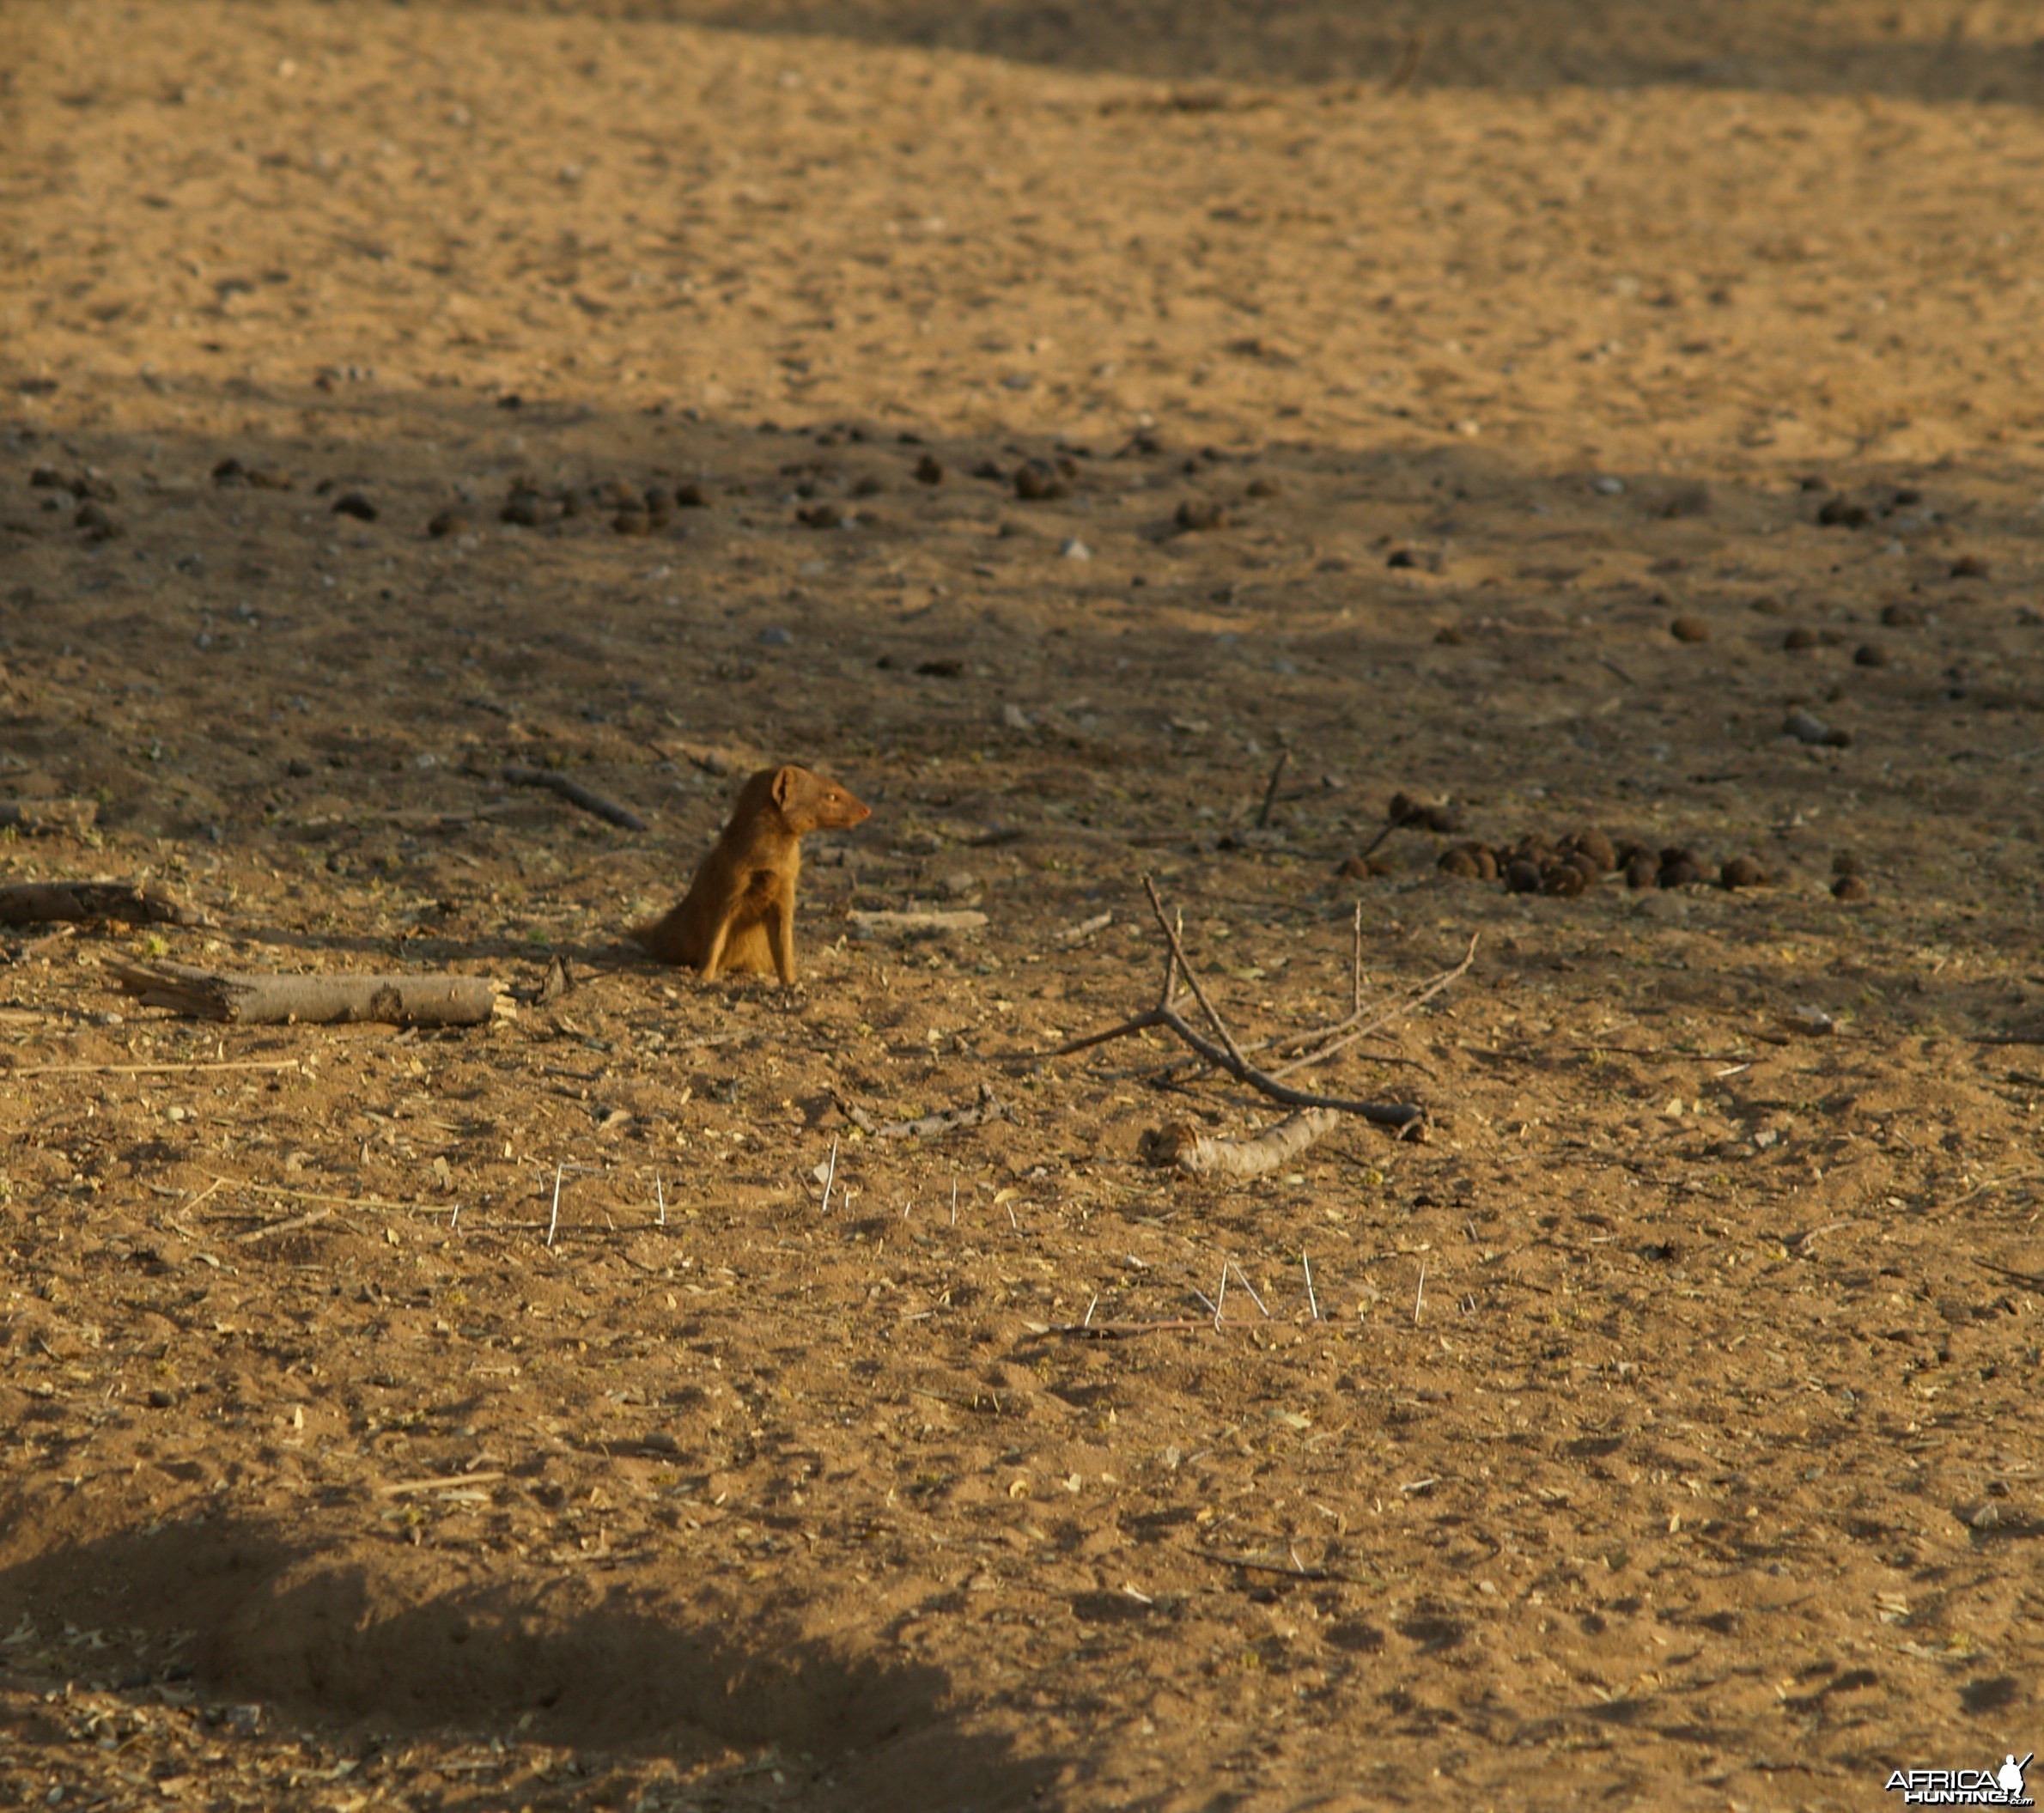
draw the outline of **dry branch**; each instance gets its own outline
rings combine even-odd
[[[118,965],[113,973],[120,987],[146,1005],[162,1007],[188,1016],[248,1024],[384,1022],[395,1025],[463,1025],[487,1023],[495,1011],[496,990],[489,978],[455,975],[270,975],[210,971],[179,964]]]
[[[1340,1123],[1341,1116],[1331,1110],[1314,1109],[1293,1114],[1250,1138],[1238,1139],[1210,1136],[1182,1122],[1146,1131],[1140,1143],[1141,1155],[1153,1165],[1171,1167],[1193,1175],[1220,1175],[1240,1179],[1262,1176],[1287,1165]]]
[[[128,923],[205,926],[212,923],[203,912],[163,892],[137,884],[69,881],[14,884],[0,886],[0,924],[21,925],[59,922],[117,921]]]
[[[884,933],[946,934],[954,932],[983,929],[989,922],[985,914],[976,910],[929,910],[904,911],[855,910],[847,915],[849,922],[861,938],[870,938]]]
[[[982,1082],[976,1102],[970,1106],[941,1111],[914,1120],[889,1123],[879,1122],[862,1109],[840,1098],[836,1103],[841,1111],[868,1136],[885,1138],[933,1138],[947,1132],[970,1128],[998,1119],[1011,1118],[1008,1110],[995,1096],[989,1085]]]
[[[1183,951],[1182,941],[1151,879],[1146,875],[1141,880],[1168,947],[1162,995],[1158,1005],[1104,1031],[1069,1041],[1044,1056],[1062,1057],[1113,1039],[1152,1028],[1170,1031],[1207,1062],[1273,1099],[1293,1108],[1354,1115],[1408,1136],[1420,1129],[1427,1120],[1426,1110],[1414,1104],[1352,1100],[1298,1091],[1250,1062],[1210,999]],[[1176,1008],[1177,983],[1181,974],[1214,1031],[1214,1039],[1206,1037],[1187,1022]],[[1475,953],[1473,940],[1470,953],[1457,968],[1426,987],[1435,993],[1466,970]],[[1330,1045],[1286,1068],[1290,1069],[1329,1055],[1339,1046]],[[1329,1032],[1341,1033],[1349,1021],[1308,1037],[1325,1039]]]
[[[605,798],[567,776],[552,770],[507,764],[502,771],[502,778],[508,784],[539,788],[549,790],[570,803],[611,824],[633,831],[644,831],[648,828],[646,819],[630,809]]]

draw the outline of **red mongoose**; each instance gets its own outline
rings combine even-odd
[[[662,918],[634,928],[629,935],[661,962],[693,966],[708,980],[724,971],[777,973],[784,986],[796,982],[793,935],[800,837],[812,830],[855,827],[870,816],[870,809],[842,787],[810,770],[786,765],[757,772],[745,783],[724,831],[697,870],[686,896]]]

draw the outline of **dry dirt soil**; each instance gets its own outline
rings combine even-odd
[[[1663,4],[490,6],[20,1],[0,13],[0,879],[139,879],[183,894],[212,924],[12,928],[0,998],[0,1805],[325,1809],[1883,1807],[1893,1767],[1985,1766],[2039,1747],[2044,1642],[2038,764],[2044,759],[2044,6],[1892,0]],[[1372,999],[1476,958],[1437,998],[1293,1082],[1429,1110],[1420,1139],[1350,1120],[1286,1170],[1221,1184],[1146,1164],[1148,1129],[1250,1132],[1278,1112],[1159,1035],[1042,1056],[1154,1003],[1164,967],[1147,874],[1237,1035],[1263,1040],[1348,1013],[1354,926]],[[635,962],[617,934],[675,897],[749,767],[774,757],[826,768],[874,812],[809,851],[794,990]],[[121,993],[116,965],[153,958],[251,970],[459,970],[503,986],[487,1027],[250,1026],[179,1019]],[[1653,856],[1566,897],[1443,873],[1443,851],[1597,829]],[[645,816],[636,833],[502,779],[507,763],[563,770]],[[856,910],[979,911],[980,929],[863,938]],[[1654,885],[1671,848],[1764,870],[1767,885]],[[976,1104],[1002,1116],[905,1137],[865,1130]],[[1398,827],[1361,858],[1402,789],[1460,828]]]

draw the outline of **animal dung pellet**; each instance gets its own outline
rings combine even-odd
[[[1673,619],[1670,625],[1670,634],[1676,642],[1690,644],[1702,643],[1709,640],[1710,631],[1708,624],[1703,618],[1692,615],[1681,615]]]
[[[1750,855],[1739,855],[1728,860],[1720,868],[1719,885],[1729,891],[1770,885],[1770,877],[1759,861]]]
[[[1589,859],[1599,874],[1612,873],[1618,866],[1617,854],[1609,837],[1600,830],[1591,827],[1579,830],[1565,841],[1564,849]]]
[[[1835,900],[1846,904],[1862,903],[1871,898],[1871,890],[1865,880],[1855,873],[1839,875],[1831,885],[1831,894]]]
[[[1700,885],[1709,880],[1708,870],[1696,854],[1685,847],[1671,847],[1662,850],[1656,880],[1659,888],[1667,889]]]
[[[1031,459],[1017,468],[1013,479],[1014,491],[1019,500],[1028,502],[1051,501],[1068,496],[1069,488],[1055,465],[1042,459]]]

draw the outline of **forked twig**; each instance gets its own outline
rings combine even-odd
[[[1323,1059],[1439,994],[1468,970],[1474,959],[1475,940],[1460,964],[1427,983],[1414,995],[1376,1011],[1357,1028],[1358,1014],[1304,1037],[1308,1042],[1321,1041],[1320,1048],[1272,1073],[1252,1065],[1203,987],[1183,949],[1181,932],[1166,911],[1150,877],[1141,879],[1168,947],[1163,995],[1157,1005],[1109,1029],[1067,1042],[1044,1056],[1064,1057],[1119,1037],[1154,1028],[1170,1031],[1213,1067],[1276,1101],[1294,1108],[1329,1110],[1359,1116],[1407,1135],[1425,1125],[1427,1111],[1416,1104],[1353,1100],[1316,1094],[1293,1088],[1280,1080],[1285,1074]],[[1216,1036],[1209,1037],[1188,1023],[1174,1007],[1181,975]]]

